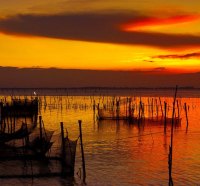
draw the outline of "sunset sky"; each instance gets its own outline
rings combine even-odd
[[[33,0],[26,1],[22,0],[0,0],[0,66],[19,67],[41,67],[47,68],[51,67],[68,69],[125,70],[135,70],[146,71],[153,70],[157,71],[190,72],[200,72],[200,0],[170,0],[166,1],[162,0],[142,0],[138,1],[122,0]]]

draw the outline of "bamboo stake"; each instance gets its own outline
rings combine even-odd
[[[173,186],[172,172],[173,152],[173,140],[174,124],[174,120],[175,110],[175,106],[177,94],[177,90],[178,86],[176,86],[174,98],[173,105],[172,118],[171,133],[171,144],[169,148],[169,186]]]
[[[163,111],[161,99],[159,96],[159,100],[161,109],[162,116],[163,118]]]
[[[179,105],[179,101],[177,99],[177,103],[178,115],[178,122],[180,118],[180,112]]]
[[[42,142],[42,116],[39,116],[39,123],[40,135],[40,139]]]
[[[168,103],[164,102],[164,132],[166,135],[166,126],[167,122],[166,124],[167,112],[167,104]]]
[[[188,124],[188,119],[187,106],[185,102],[184,105],[186,117],[186,131],[188,130],[188,126],[189,122]]]
[[[66,156],[65,143],[64,131],[63,122],[60,122],[61,132],[62,147],[62,158],[60,159],[62,159],[61,163],[62,167],[62,176],[66,176],[66,164],[65,160]]]
[[[82,161],[83,175],[83,181],[85,184],[86,174],[85,164],[84,151],[83,147],[82,134],[82,121],[80,120],[78,120],[80,133],[80,139],[81,147]]]
[[[62,152],[64,156],[65,154],[65,144],[64,146],[65,142],[64,131],[63,122],[60,122],[61,131],[62,143]]]
[[[155,99],[155,105],[156,103],[155,107],[156,105],[156,109],[157,121],[158,119],[158,114],[159,116],[158,111],[159,113],[158,106],[157,99]]]
[[[141,102],[140,100],[139,107],[138,120],[138,126],[140,124],[141,116]]]
[[[152,118],[153,120],[154,107],[153,103],[153,99],[152,97],[151,108],[152,114]]]

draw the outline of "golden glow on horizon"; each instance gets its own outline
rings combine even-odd
[[[183,71],[187,72],[192,71],[192,72],[199,71],[196,69],[200,69],[200,63],[199,59],[163,59],[151,58],[157,54],[162,55],[166,55],[171,52],[149,47],[141,46],[131,46],[86,42],[65,40],[55,39],[51,39],[39,37],[26,37],[12,36],[0,34],[0,43],[1,41],[0,50],[1,50],[0,57],[2,66],[25,67],[42,67],[47,68],[51,67],[71,69],[93,69],[100,70],[104,69],[117,70],[141,70],[146,71],[162,67],[170,70],[178,69],[182,72]]]
[[[195,49],[190,47],[182,49],[178,48],[170,49],[160,49],[147,46],[131,45],[133,46],[104,43],[78,41],[70,40],[54,39],[39,37],[19,36],[0,34],[0,56],[1,66],[26,67],[40,67],[47,68],[51,67],[73,69],[94,69],[99,70],[103,69],[108,70],[140,70],[145,71],[159,69],[167,69],[167,71],[180,72],[193,72],[200,71],[200,59],[196,56],[183,59],[177,58],[168,58],[164,59],[158,58],[153,58],[153,56],[160,55],[165,55],[191,53],[200,51],[200,47]],[[84,2],[72,0],[31,0],[27,1],[21,0],[0,0],[0,18],[12,15],[23,14],[50,14],[54,15],[61,14],[78,14],[82,12],[88,12],[92,14],[101,13],[111,13],[115,12],[133,14],[133,18],[139,16],[138,22],[135,18],[131,24],[131,22],[124,25],[124,31],[136,31],[173,34],[183,34],[200,35],[200,1],[196,0],[192,2],[189,0],[180,1],[176,0],[168,0],[167,2],[163,0],[151,0],[151,2],[144,0],[137,1],[123,0],[89,0]]]

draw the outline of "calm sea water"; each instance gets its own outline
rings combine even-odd
[[[85,96],[48,96],[46,93],[46,96],[39,96],[42,104],[40,114],[41,114],[46,128],[50,130],[55,130],[55,134],[60,133],[60,122],[62,121],[67,129],[71,139],[75,139],[79,136],[78,119],[82,120],[83,139],[85,155],[87,177],[86,180],[87,185],[95,185],[99,186],[106,185],[168,185],[168,156],[170,141],[170,125],[167,126],[167,132],[165,136],[162,122],[147,122],[141,125],[128,123],[124,121],[109,121],[107,120],[99,122],[96,118],[97,113],[93,111],[93,101],[100,104],[100,108],[105,104],[109,104],[114,98],[111,96],[99,96],[95,95]],[[186,96],[178,94],[178,98],[180,110],[181,124],[175,127],[174,134],[173,165],[173,172],[172,170],[173,180],[175,185],[200,185],[200,145],[199,141],[200,137],[200,92],[190,93],[187,92]],[[75,176],[74,180],[67,180],[59,178],[32,179],[12,179],[0,180],[0,185],[62,185],[83,185],[79,176],[81,165],[81,159],[80,146],[78,142],[77,149]],[[159,96],[162,104],[165,100],[169,105],[168,112],[168,116],[171,116],[173,97],[173,92],[167,95],[153,93],[153,97],[149,97],[143,93],[141,99],[146,106],[151,99],[157,100],[157,104],[159,105]],[[186,130],[186,119],[184,107],[185,102],[189,108],[188,112],[189,124],[187,132]],[[136,102],[141,98],[133,97]],[[121,100],[126,100],[126,97],[121,96]],[[122,111],[125,107],[122,103],[121,107]],[[159,116],[161,114],[161,110],[159,106]],[[13,165],[12,169],[16,169]],[[148,116],[148,111],[145,116]]]

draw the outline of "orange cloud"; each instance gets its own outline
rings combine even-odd
[[[140,29],[141,28],[145,27],[160,26],[170,25],[183,23],[192,22],[200,19],[200,15],[176,15],[178,16],[174,16],[165,18],[147,17],[142,18],[138,19],[136,19],[133,21],[127,22],[129,23],[122,24],[121,28],[125,31],[135,31]]]

